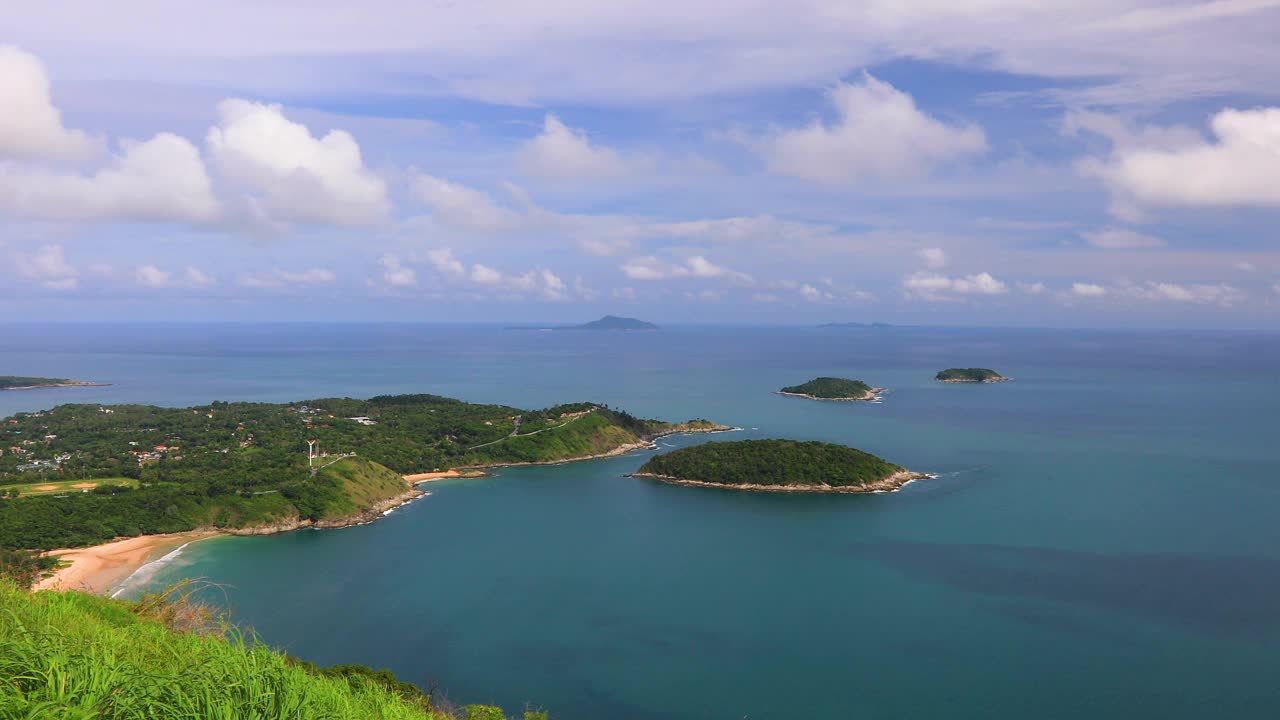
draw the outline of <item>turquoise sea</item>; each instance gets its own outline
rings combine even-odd
[[[454,701],[544,707],[560,720],[867,718],[1269,718],[1280,712],[1280,341],[1275,334],[904,328],[869,329],[678,327],[649,333],[507,332],[498,327],[410,325],[0,325],[0,372],[105,380],[111,387],[0,393],[0,415],[70,402],[189,404],[221,399],[291,401],[323,396],[421,392],[528,407],[590,399],[670,421],[702,416],[746,429],[729,435],[665,438],[664,447],[747,438],[786,437],[847,443],[940,478],[874,496],[785,496],[675,487],[626,478],[650,453],[559,466],[503,470],[489,479],[432,483],[430,495],[366,526],[256,538],[222,538],[196,543],[144,571],[149,583],[201,576],[221,586],[211,597],[272,644],[321,664],[358,663],[391,669],[404,679],[438,687]],[[771,390],[820,375],[855,377],[891,389],[882,404],[818,403],[772,395]],[[991,366],[1016,380],[991,386],[940,385],[931,380],[936,369],[953,366]]]

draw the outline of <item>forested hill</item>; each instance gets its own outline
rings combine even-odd
[[[863,381],[842,378],[826,377],[819,377],[802,384],[782,388],[779,392],[785,394],[799,395],[817,399],[843,400],[850,399],[868,399],[873,398],[876,390]]]
[[[679,449],[650,458],[636,474],[692,483],[731,486],[834,488],[861,487],[885,481],[905,469],[866,452],[842,445],[821,442],[778,439],[712,442]]]
[[[587,402],[531,411],[504,406],[474,404],[432,395],[401,395],[367,399],[327,398],[284,405],[222,402],[180,409],[137,405],[63,405],[44,412],[21,413],[0,423],[0,547],[44,548],[90,544],[120,536],[179,531],[203,526],[244,527],[296,518],[318,521],[347,515],[361,504],[407,490],[405,483],[389,483],[385,477],[465,466],[565,460],[613,451],[677,427]],[[315,440],[315,457],[309,460],[308,440]]]

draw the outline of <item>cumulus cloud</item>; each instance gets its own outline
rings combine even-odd
[[[477,263],[472,266],[471,274],[469,275],[471,282],[481,285],[497,285],[503,281],[503,277],[501,273],[493,268],[482,264]]]
[[[13,214],[50,220],[125,220],[211,222],[218,217],[220,209],[198,150],[188,140],[169,133],[161,133],[146,142],[121,142],[121,152],[113,156],[107,166],[89,176],[9,163],[0,163],[0,208]]]
[[[453,252],[450,248],[438,248],[427,251],[427,256],[429,261],[435,268],[435,269],[443,274],[453,276],[461,276],[465,274],[465,269],[462,263],[454,257]]]
[[[399,258],[393,255],[385,255],[380,258],[379,263],[383,269],[382,281],[388,285],[394,287],[409,287],[417,284],[416,272],[412,268],[406,267],[402,264]]]
[[[409,183],[416,198],[428,206],[436,217],[449,226],[473,231],[488,232],[507,231],[517,229],[526,222],[519,212],[498,205],[488,193],[426,174],[415,173]]]
[[[546,114],[542,133],[527,142],[521,150],[519,161],[522,169],[528,174],[551,178],[577,178],[586,179],[618,176],[627,173],[632,166],[615,150],[593,144],[583,131],[570,129],[553,114]]]
[[[1100,230],[1081,232],[1081,236],[1089,245],[1103,249],[1137,249],[1161,247],[1166,244],[1164,240],[1153,236],[1122,228],[1105,228]]]
[[[1181,303],[1202,304],[1214,304],[1228,307],[1245,300],[1245,294],[1241,289],[1225,284],[1183,284],[1164,282],[1149,281],[1143,284],[1126,288],[1126,294],[1143,299]]]
[[[37,252],[29,254],[19,253],[14,256],[15,267],[20,275],[50,289],[71,289],[77,285],[79,270],[67,261],[62,245],[51,244],[41,247]]]
[[[924,261],[926,266],[931,269],[938,269],[944,267],[948,261],[944,250],[940,248],[931,247],[929,248],[922,248],[916,251],[916,255]]]
[[[1008,292],[1008,287],[1006,283],[997,279],[988,272],[952,277],[933,272],[919,271],[902,279],[902,286],[908,295],[930,300],[943,300],[960,295],[1000,295]]]
[[[135,280],[139,286],[151,288],[160,288],[169,287],[172,279],[172,274],[153,265],[144,265],[136,268],[135,273]]]
[[[330,284],[336,281],[336,274],[331,270],[319,268],[314,268],[301,271],[291,271],[276,268],[266,271],[243,274],[238,279],[239,284],[249,287],[264,288],[278,288],[312,286]]]
[[[365,167],[359,146],[351,134],[342,130],[332,130],[320,138],[314,137],[306,126],[287,119],[280,105],[258,103],[240,99],[228,99],[218,105],[219,124],[209,130],[206,140],[209,155],[224,176],[256,193],[254,200],[255,209],[271,221],[344,225],[368,224],[382,220],[390,210],[384,181]]]
[[[1024,283],[1026,282],[1019,282],[1015,284],[1019,291],[1033,295],[1039,295],[1045,292],[1047,288],[1042,282]]]
[[[100,139],[90,137],[81,131],[64,128],[60,110],[52,103],[49,79],[44,66],[39,58],[14,46],[0,45],[0,124],[0,156],[30,160],[84,160],[101,151],[103,145]]]
[[[1074,282],[1071,286],[1071,294],[1082,297],[1101,297],[1107,294],[1107,289],[1101,285],[1088,283]]]
[[[816,121],[806,127],[778,132],[757,143],[772,172],[817,181],[834,183],[881,178],[898,178],[920,175],[938,163],[985,152],[988,145],[982,128],[971,125],[959,126],[947,125],[920,111],[911,96],[864,72],[859,82],[838,84],[828,95],[838,115],[838,120],[832,124]]]
[[[1106,134],[1114,141],[1111,157],[1087,159],[1080,164],[1081,172],[1101,178],[1115,198],[1115,212],[1122,217],[1138,217],[1143,207],[1230,207],[1239,206],[1280,207],[1280,106],[1247,110],[1226,109],[1215,114],[1209,123],[1213,139],[1206,139],[1185,129],[1167,129],[1161,132],[1121,133],[1094,126],[1090,128]]]
[[[625,262],[621,267],[622,272],[630,278],[638,280],[662,280],[676,278],[722,278],[748,284],[754,281],[750,275],[717,265],[702,256],[693,256],[680,263],[670,263],[664,262],[653,256],[640,256]]]

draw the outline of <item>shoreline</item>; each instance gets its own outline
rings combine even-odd
[[[694,487],[705,487],[725,490],[792,493],[855,494],[893,493],[911,483],[919,480],[936,478],[938,475],[902,470],[873,483],[855,486],[834,486],[822,484],[765,485],[755,484],[729,484],[690,480],[670,476],[651,473],[631,473],[627,477],[657,480],[667,484]]]
[[[56,557],[71,564],[55,570],[51,576],[39,580],[33,587],[34,591],[45,590],[62,591],[77,590],[96,594],[105,595],[152,560],[188,543],[224,534],[220,531],[199,529],[184,532],[138,536],[114,540],[107,543],[81,548],[69,548],[46,551],[43,555]]]
[[[834,398],[820,397],[808,394],[779,391],[774,391],[773,394],[804,399],[820,401],[853,402],[863,401],[870,402],[880,401],[883,395],[886,391],[886,388],[873,388],[861,397],[842,397]]]
[[[656,440],[674,435],[691,434],[710,434],[739,431],[744,428],[718,425],[708,428],[674,428],[658,432],[639,442],[621,445],[611,450],[595,454],[548,461],[513,462],[460,466],[454,469],[458,471],[477,470],[512,467],[541,466],[559,465],[588,460],[614,458],[637,450],[648,449],[657,449]]]
[[[30,390],[52,388],[83,387],[104,387],[112,385],[111,383],[103,383],[83,381],[69,381],[71,382],[23,386],[19,386],[0,388],[0,390],[7,391],[13,391]]]
[[[264,536],[306,529],[337,529],[367,524],[387,515],[393,510],[428,494],[416,485],[440,480],[489,477],[482,469],[536,465],[556,465],[587,460],[615,457],[637,450],[657,448],[654,440],[672,435],[728,432],[742,430],[736,427],[716,425],[709,428],[675,428],[657,433],[642,442],[625,444],[607,452],[552,461],[465,466],[439,472],[421,473],[402,476],[408,486],[405,492],[378,502],[354,514],[333,519],[315,521],[293,518],[267,524],[242,528],[201,528],[175,533],[144,535],[115,539],[101,544],[77,548],[62,548],[40,553],[70,560],[70,565],[55,570],[52,575],[37,582],[32,589],[63,591],[78,590],[105,595],[151,561],[173,549],[191,542],[219,536]]]

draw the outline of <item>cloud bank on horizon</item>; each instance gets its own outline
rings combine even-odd
[[[1280,0],[988,2],[975,6],[919,0],[903,2],[496,3],[439,6],[405,2],[181,5],[128,0],[120,3],[23,7],[0,22],[0,296],[15,316],[37,319],[234,319],[250,308],[257,318],[524,320],[628,312],[659,320],[810,322],[849,319],[968,324],[1280,327]]]

